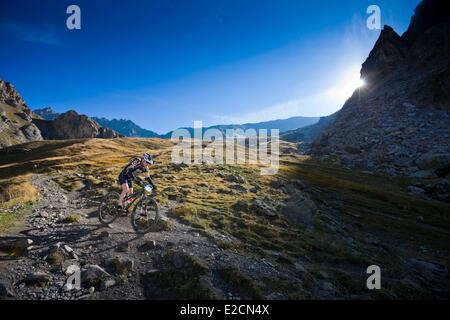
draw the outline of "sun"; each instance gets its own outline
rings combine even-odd
[[[365,86],[366,84],[364,79],[360,79],[355,83],[356,87],[356,88],[360,88]]]
[[[332,98],[338,101],[342,102],[349,98],[356,90],[366,86],[365,80],[360,77],[360,72],[358,67],[352,67],[343,72],[340,77],[337,77],[336,85],[332,87],[327,91],[327,95]]]
[[[362,87],[365,86],[365,80],[360,77],[360,73],[358,68],[352,68],[346,72],[342,78],[340,86],[348,92],[352,92],[357,89]]]

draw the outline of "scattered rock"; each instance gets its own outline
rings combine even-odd
[[[421,169],[435,169],[442,168],[450,166],[450,154],[446,153],[428,153],[421,155],[416,161],[416,165]]]
[[[245,181],[243,177],[237,174],[231,174],[223,177],[224,180],[229,182],[240,183],[240,184],[245,183]]]
[[[102,290],[107,289],[116,285],[116,281],[113,279],[109,279],[111,280],[107,280],[103,282],[102,281],[101,288]]]
[[[61,265],[65,260],[69,259],[73,259],[78,260],[78,256],[77,256],[72,248],[65,244],[61,242],[59,242],[49,247],[49,252],[46,258],[45,259],[49,264],[54,265]]]
[[[67,275],[71,275],[78,271],[80,271],[80,267],[77,265],[72,264],[70,265],[66,268],[65,269],[64,273]]]
[[[298,195],[290,199],[287,203],[282,209],[281,212],[291,223],[300,228],[311,230],[313,227],[313,216],[317,213],[318,209],[314,202],[304,196]]]
[[[432,179],[437,177],[434,171],[435,170],[421,170],[414,172],[412,175],[412,177],[426,179]]]
[[[232,184],[234,185],[230,185],[229,188],[232,189],[236,190],[240,192],[246,193],[247,191],[247,190],[243,185],[237,184]]]
[[[42,210],[39,214],[39,216],[42,218],[46,218],[44,219],[49,218],[49,214],[47,212],[43,211]]]
[[[244,200],[238,200],[237,202],[233,204],[231,208],[235,211],[238,212],[242,211],[243,212],[247,212],[249,208],[248,202]]]
[[[258,185],[253,185],[251,189],[250,188],[250,192],[254,193],[258,193],[261,189],[262,188]]]
[[[445,266],[441,264],[435,262],[429,261],[424,260],[420,258],[413,258],[410,260],[413,265],[413,266],[417,267],[421,274],[428,280],[432,280],[437,276],[447,276],[448,278],[449,273],[449,269]]]
[[[83,286],[100,286],[100,284],[110,276],[104,269],[97,265],[86,265],[82,268],[81,273],[81,282]]]
[[[65,283],[63,287],[63,291],[65,292],[69,292],[73,290],[74,288],[73,284],[71,283]]]
[[[130,247],[129,242],[123,242],[125,243],[120,243],[117,247],[117,252],[124,252],[124,253],[128,252]]]
[[[307,187],[306,186],[303,181],[302,181],[299,179],[293,179],[290,181],[293,186],[297,189],[299,190],[303,190]]]
[[[101,239],[105,239],[110,237],[110,234],[108,230],[103,230],[99,235],[99,236]]]
[[[50,279],[49,275],[43,272],[37,271],[38,272],[33,272],[27,275],[23,281],[23,283],[24,283],[28,285],[38,285],[42,286],[47,285],[50,280]]]
[[[147,241],[139,247],[139,250],[142,251],[147,251],[155,249],[157,246],[156,241],[152,240],[148,240],[150,241]]]
[[[133,271],[134,267],[134,260],[129,258],[123,257],[116,257],[106,261],[105,264],[107,267],[107,269],[116,274],[123,275],[127,275],[128,273]]]
[[[426,196],[426,191],[424,189],[414,186],[408,186],[407,189],[409,194],[417,196],[424,197]]]
[[[251,206],[253,210],[256,214],[263,215],[267,216],[272,217],[276,216],[277,214],[276,210],[271,206],[267,204],[261,200],[256,199],[252,202],[252,206]]]
[[[0,300],[5,299],[9,297],[14,297],[14,293],[10,290],[8,286],[2,282],[0,282]]]

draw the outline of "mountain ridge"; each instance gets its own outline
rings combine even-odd
[[[433,178],[444,178],[448,174],[450,163],[450,84],[450,57],[448,44],[450,43],[450,22],[449,13],[443,9],[443,2],[431,0],[424,0],[416,9],[408,30],[400,37],[390,26],[385,26],[367,59],[362,65],[361,76],[366,82],[366,86],[354,92],[337,114],[334,120],[313,143],[311,154],[321,159],[334,162],[345,167],[374,171],[390,175],[417,176]],[[450,185],[446,180],[440,182]]]
[[[241,129],[246,130],[251,128],[256,130],[263,129],[279,129],[280,133],[304,127],[318,122],[320,118],[318,117],[309,117],[297,116],[284,119],[278,119],[253,123],[235,124],[224,124],[214,125],[206,127],[202,127],[203,132],[209,129],[218,129],[224,133],[228,129]],[[89,117],[104,127],[111,129],[126,137],[134,137],[151,138],[156,137],[169,139],[174,131],[180,129],[187,129],[193,136],[194,129],[191,127],[181,127],[163,134],[159,134],[154,131],[143,128],[136,124],[132,121],[127,119],[109,119],[105,117]],[[61,114],[55,112],[51,107],[42,108],[42,109],[35,109],[34,112],[46,120],[53,120]]]

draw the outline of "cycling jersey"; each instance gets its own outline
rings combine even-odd
[[[123,168],[119,175],[119,182],[121,185],[125,183],[127,183],[130,188],[132,188],[132,185],[133,181],[139,182],[138,181],[140,180],[136,177],[136,173],[137,174],[148,172],[148,170],[141,164],[141,160],[138,158],[134,158]]]

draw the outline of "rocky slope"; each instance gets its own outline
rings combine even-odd
[[[46,140],[78,139],[81,138],[116,138],[122,135],[111,129],[103,127],[93,120],[84,115],[80,115],[72,110],[62,114],[55,113],[51,108],[37,109],[36,113],[30,110],[24,100],[11,83],[0,80],[0,148],[31,141]]]
[[[385,26],[369,56],[362,66],[361,75],[367,86],[355,92],[338,113],[335,119],[314,143],[312,154],[320,158],[336,162],[346,167],[372,170],[393,175],[401,175],[432,178],[447,178],[450,171],[450,29],[449,11],[444,10],[444,1],[425,0],[416,9],[410,25],[404,35],[400,36],[389,26]],[[448,180],[439,181],[449,186]]]
[[[42,140],[41,134],[39,130],[32,122],[33,113],[27,106],[25,102],[13,85],[0,79],[0,148],[31,141]]]
[[[61,140],[68,139],[91,138],[116,138],[120,136],[118,133],[111,129],[102,127],[96,122],[90,118],[84,115],[80,115],[71,109],[70,111],[60,115],[53,120],[34,119],[34,122],[41,131],[44,138],[48,140]]]
[[[20,95],[12,84],[8,82],[6,82],[0,79],[0,102],[3,103],[13,106],[25,106],[26,108],[26,103]]]

